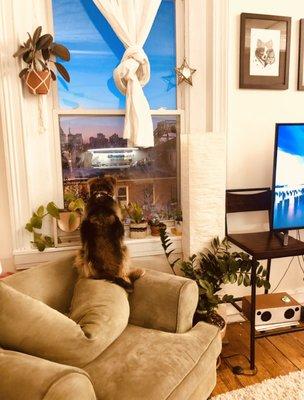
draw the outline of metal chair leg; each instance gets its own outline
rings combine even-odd
[[[272,259],[271,261],[271,259],[267,259],[267,268],[266,266],[267,273],[266,278],[268,282],[270,280],[271,264]],[[265,289],[264,292],[266,294],[268,294],[268,289]]]
[[[250,326],[250,370],[255,370],[255,325],[256,303],[256,266],[253,266],[251,272],[251,305]]]

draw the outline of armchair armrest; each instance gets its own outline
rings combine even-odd
[[[193,316],[198,302],[198,288],[195,282],[189,279],[171,274],[164,273],[147,269],[145,275],[136,281],[134,291],[129,297],[130,307],[130,323],[138,326],[170,332],[174,332],[183,333],[191,329]]]
[[[27,399],[36,400],[64,400],[68,399],[79,400],[96,400],[94,389],[86,372],[78,368],[68,366],[52,362],[22,353],[0,349],[0,399],[13,400]]]

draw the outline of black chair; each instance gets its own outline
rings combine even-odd
[[[271,205],[271,188],[253,188],[251,189],[238,189],[226,191],[226,236],[230,242],[249,254],[254,259],[258,261],[263,260],[267,260],[267,279],[270,280],[271,264],[272,258],[278,258],[302,255],[304,254],[304,243],[288,235],[288,246],[283,246],[284,234],[273,232],[269,230],[267,231],[251,233],[240,233],[234,234],[229,232],[227,214],[243,212],[262,211],[267,211],[270,219]],[[255,328],[256,298],[256,267],[251,270],[251,307],[250,330],[250,369],[255,371],[255,339],[267,336],[271,336],[273,332],[260,333],[256,333]],[[278,333],[289,333],[291,331],[285,329]],[[299,327],[292,330],[303,330],[304,328]],[[265,293],[269,292],[265,289]]]

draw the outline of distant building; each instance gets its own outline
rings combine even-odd
[[[61,126],[60,127],[60,141],[62,146],[65,146],[67,143],[67,136],[64,132]]]
[[[159,144],[161,142],[167,141],[176,137],[176,120],[165,120],[157,123],[157,126],[154,132],[155,145]]]
[[[74,147],[79,147],[83,146],[83,138],[82,133],[80,133],[72,134],[69,129],[68,140],[68,144]]]

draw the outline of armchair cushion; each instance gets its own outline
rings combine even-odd
[[[16,350],[57,362],[80,367],[85,365],[94,359],[104,350],[120,335],[127,325],[129,316],[129,305],[126,292],[118,286],[109,282],[100,280],[80,279],[75,286],[73,301],[72,301],[70,318],[53,309],[40,301],[17,291],[4,283],[0,281],[0,345],[8,349]]]
[[[198,286],[194,281],[183,277],[151,270],[146,270],[145,275],[135,281],[135,287],[134,292],[130,294],[129,298],[130,306],[130,323],[139,326],[163,331],[180,333],[187,332],[192,326],[193,318],[198,302]]]
[[[95,393],[88,374],[78,368],[66,366],[22,353],[5,350],[0,350],[0,399],[7,400],[19,400],[23,399],[38,400],[96,400]]]

